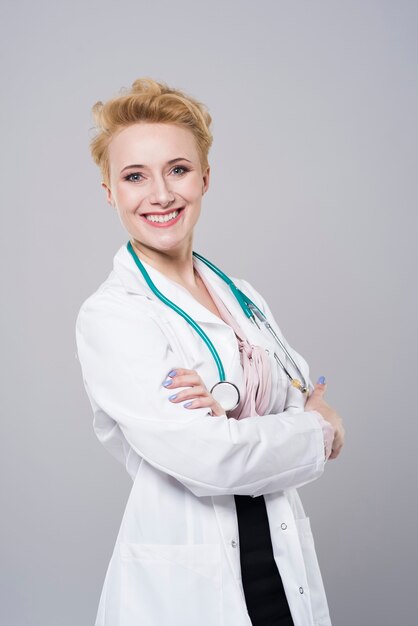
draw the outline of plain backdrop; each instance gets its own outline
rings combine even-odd
[[[132,482],[125,471],[99,444],[92,429],[92,416],[75,353],[74,323],[80,305],[111,272],[114,253],[129,237],[100,187],[100,176],[87,147],[92,134],[91,105],[114,95],[140,77],[149,76],[183,90],[207,104],[213,118],[214,143],[210,153],[211,184],[195,234],[195,249],[229,274],[249,280],[266,299],[289,342],[309,361],[313,379],[325,374],[328,381],[327,399],[344,417],[347,441],[339,459],[329,462],[321,479],[299,490],[311,522],[334,626],[412,626],[416,624],[417,417],[415,404],[417,373],[417,216],[418,4],[409,0],[299,1],[129,1],[21,1],[3,4],[0,41],[2,70],[1,127],[2,414],[1,419],[1,581],[0,622],[8,626],[92,626],[105,573]]]

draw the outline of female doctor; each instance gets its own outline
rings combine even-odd
[[[312,386],[306,361],[288,346],[265,300],[247,280],[232,278],[233,283],[259,311],[258,324],[245,315],[234,290],[225,278],[193,252],[194,229],[200,217],[202,198],[209,188],[210,115],[204,105],[185,93],[148,78],[136,80],[129,91],[93,108],[98,133],[91,142],[92,157],[100,169],[108,202],[115,208],[130,240],[117,251],[110,274],[82,304],[76,322],[77,350],[86,391],[93,410],[93,425],[99,441],[126,467],[133,484],[105,577],[95,626],[329,626],[331,621],[309,521],[296,488],[320,477],[328,459],[336,459],[344,443],[344,430],[340,416],[324,401],[325,379]],[[277,338],[260,323],[265,314]]]

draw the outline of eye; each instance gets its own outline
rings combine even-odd
[[[134,182],[139,182],[138,178],[134,178],[137,177],[142,177],[142,174],[139,172],[135,172],[130,174],[124,177],[124,180]]]
[[[172,171],[174,172],[176,170],[182,170],[184,171],[179,174],[181,175],[185,172],[186,172],[190,170],[186,167],[184,166],[177,166],[175,167],[174,167]]]

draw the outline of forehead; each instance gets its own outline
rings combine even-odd
[[[108,147],[109,160],[121,166],[125,161],[149,165],[182,156],[192,160],[197,158],[197,150],[194,136],[191,131],[186,128],[172,124],[153,123],[141,122],[127,127],[118,132],[111,140]]]

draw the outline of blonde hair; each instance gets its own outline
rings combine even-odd
[[[213,140],[212,133],[209,129],[212,119],[205,105],[184,92],[170,87],[165,82],[158,82],[148,77],[136,79],[132,84],[131,90],[122,89],[120,95],[105,102],[97,101],[92,108],[92,112],[95,123],[96,134],[90,143],[90,151],[94,161],[101,170],[104,182],[109,184],[110,172],[108,153],[108,145],[115,134],[126,127],[139,122],[162,123],[172,123],[188,129],[193,133],[203,172],[208,166],[208,154]]]

